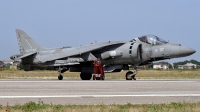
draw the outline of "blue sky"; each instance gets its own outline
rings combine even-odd
[[[200,0],[149,0],[83,0],[31,0],[0,0],[0,35],[1,39],[0,44],[0,60],[7,59],[12,55],[19,53],[18,45],[16,37],[15,30],[17,28],[24,30],[27,34],[36,40],[40,44],[45,47],[76,46],[88,44],[96,41],[98,42],[111,41],[130,40],[139,36],[147,34],[152,34],[164,39],[171,43],[175,43],[190,47],[196,50],[197,52],[191,56],[177,59],[172,59],[169,61],[174,62],[194,59],[200,61],[200,55],[199,51],[200,47]]]

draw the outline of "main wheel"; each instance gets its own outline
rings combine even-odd
[[[58,77],[58,80],[62,80],[63,78],[62,74],[61,76],[60,74]]]
[[[88,73],[81,73],[80,76],[81,79],[84,80],[90,80],[92,78],[92,74],[88,74],[90,73],[86,74]]]
[[[132,71],[128,71],[126,74],[126,80],[132,80],[134,78],[132,76],[133,72]]]

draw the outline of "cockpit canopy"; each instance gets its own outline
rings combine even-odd
[[[139,40],[145,43],[153,45],[158,45],[167,44],[168,42],[154,35],[146,35],[144,36],[138,37]]]

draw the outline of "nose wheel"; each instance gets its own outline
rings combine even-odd
[[[126,78],[126,80],[136,80],[135,75],[136,77],[137,71],[137,67],[134,67],[135,71],[131,72],[133,71],[128,71],[125,76]]]
[[[129,71],[126,73],[126,80],[136,80],[135,75],[137,75],[133,73],[135,72]]]

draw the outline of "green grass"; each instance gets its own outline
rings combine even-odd
[[[197,70],[145,70],[141,71],[141,75],[139,71],[138,75],[139,73],[138,78],[143,78],[143,79],[147,78],[148,79],[200,79],[200,71],[199,69]]]
[[[46,104],[42,102],[44,101],[39,100],[38,103],[33,102],[31,101],[23,105],[19,105],[9,106],[10,105],[4,106],[0,106],[0,112],[5,112],[6,110],[9,112],[199,112],[200,110],[200,102],[194,103],[186,103],[188,102],[180,103],[175,103],[173,102],[169,104],[136,104],[134,105],[129,103],[122,105],[115,104],[107,105],[102,104],[94,105],[60,105]]]
[[[137,75],[136,78],[139,79],[200,79],[200,69],[196,69],[194,70],[139,70]],[[47,79],[57,79],[58,73],[57,71],[45,71],[47,70],[39,71],[31,71],[27,72],[20,70],[3,70],[5,71],[0,71],[0,79],[18,78],[28,79],[29,78]],[[122,72],[110,73],[106,73],[106,79],[125,79],[126,70]],[[63,74],[64,78],[65,79],[80,79],[80,73],[78,72],[66,72]]]

